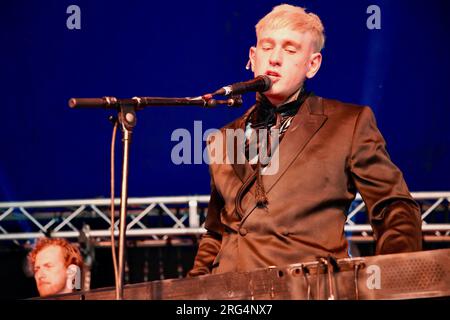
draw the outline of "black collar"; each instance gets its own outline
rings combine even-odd
[[[298,111],[301,106],[308,97],[314,94],[306,91],[303,86],[296,100],[290,102],[280,106],[278,108],[273,105],[263,94],[260,95],[260,99],[256,102],[256,107],[250,116],[249,120],[253,128],[269,128],[276,124],[277,120],[277,117],[281,116],[281,118],[285,117],[294,116]]]

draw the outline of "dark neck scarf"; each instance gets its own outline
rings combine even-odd
[[[253,129],[269,129],[274,126],[279,129],[284,119],[287,119],[296,115],[299,109],[307,98],[314,94],[306,91],[304,87],[302,87],[298,96],[295,100],[280,106],[277,108],[262,94],[257,102],[257,106],[248,119]],[[256,198],[257,206],[261,208],[266,207],[268,203],[267,196],[262,181],[261,173],[262,167],[259,156],[256,167],[256,171],[254,177],[256,181]],[[281,132],[280,141],[283,136],[285,132]],[[269,144],[268,149],[270,153],[271,148]],[[270,139],[269,136],[267,142],[269,143]],[[270,134],[268,130],[268,135]]]
[[[257,129],[266,128],[270,128],[275,125],[280,125],[281,119],[293,116],[297,113],[299,109],[304,102],[312,93],[306,91],[304,87],[302,87],[297,99],[285,104],[278,107],[275,107],[265,96],[261,94],[259,99],[256,104],[257,105],[254,112],[250,115],[249,120],[251,124],[252,128]]]

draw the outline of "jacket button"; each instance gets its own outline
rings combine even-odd
[[[245,228],[241,228],[239,229],[239,233],[241,236],[245,236],[248,232],[249,231]]]

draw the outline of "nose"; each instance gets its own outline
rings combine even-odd
[[[45,279],[46,278],[45,274],[46,273],[41,270],[40,270],[38,271],[37,271],[35,275],[36,279],[41,280]]]
[[[274,47],[269,58],[269,62],[271,66],[280,66],[282,63],[282,51],[280,47]]]

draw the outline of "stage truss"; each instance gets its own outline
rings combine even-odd
[[[93,240],[98,245],[109,245],[111,223],[110,216],[110,199],[86,199],[79,200],[30,201],[26,202],[6,202],[0,203],[0,241],[12,241],[18,244],[28,243],[38,238],[47,236],[75,239],[82,237]],[[191,243],[204,233],[203,223],[206,215],[209,196],[187,196],[130,198],[128,202],[127,239],[150,245],[161,245],[169,241],[173,244]],[[450,241],[450,192],[414,192],[413,197],[420,204],[422,211],[422,228],[425,241],[432,241],[439,242]],[[345,231],[349,240],[356,242],[373,242],[372,229],[367,220],[364,203],[358,194],[348,213]],[[118,236],[118,213],[119,201],[117,198],[114,231]]]

